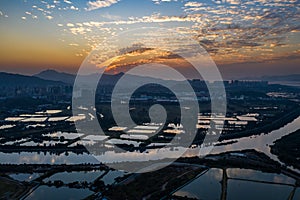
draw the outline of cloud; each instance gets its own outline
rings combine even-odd
[[[225,2],[229,4],[236,5],[240,4],[242,2],[239,0],[226,0]]]
[[[211,1],[217,4],[228,4],[237,5],[241,3],[241,0],[213,0]],[[262,0],[264,1],[266,0]]]
[[[82,21],[78,22],[72,21],[68,23],[62,24],[64,30],[85,40],[86,44],[85,48],[89,51],[100,43],[108,36],[114,35],[123,30],[129,30],[136,27],[147,27],[153,24],[156,26],[165,26],[177,33],[183,33],[192,34],[207,51],[218,64],[225,64],[255,62],[267,62],[270,60],[289,59],[298,58],[295,53],[292,55],[285,55],[281,52],[291,51],[300,47],[294,45],[297,44],[300,32],[299,20],[300,18],[300,10],[297,6],[299,1],[293,0],[255,0],[252,2],[246,2],[239,0],[222,0],[216,5],[216,1],[198,1],[194,0],[188,1],[178,0],[178,4],[182,4],[182,13],[166,15],[155,12],[151,15],[137,16],[133,14],[127,18],[123,16],[114,16],[107,12],[101,13],[101,17],[109,20]],[[108,7],[121,0],[115,0],[95,1],[89,1],[87,10],[94,10],[99,8]],[[175,2],[174,0],[153,0],[153,2],[158,4],[166,2],[165,5]],[[85,55],[86,52],[79,52]]]
[[[195,2],[187,2],[187,4],[186,2],[184,6],[187,7],[200,7],[204,4],[203,3]]]
[[[74,27],[74,24],[70,23],[67,23],[67,26],[70,27]]]
[[[87,4],[88,8],[85,9],[88,11],[90,11],[106,7],[110,7],[110,6],[119,2],[119,0],[99,0],[95,1],[89,1]]]
[[[70,9],[73,10],[78,10],[80,9],[72,5],[71,7],[70,5]]]
[[[68,4],[72,4],[72,2],[67,0],[64,0],[64,2]]]
[[[71,43],[68,45],[73,46],[79,46],[79,44],[75,43]]]
[[[107,13],[100,15],[104,18],[111,20],[119,20],[123,17],[116,15],[112,15],[108,13]]]
[[[176,0],[152,0],[154,3],[158,5],[162,3],[163,2],[173,2],[171,1],[176,2],[178,1]]]
[[[75,11],[79,11],[79,8],[74,5],[73,5],[72,1],[67,0],[61,1],[56,1],[54,0],[53,2],[49,1],[48,2],[44,1],[41,1],[41,4],[37,6],[38,5],[32,5],[32,7],[31,12],[27,12],[30,13],[35,13],[40,15],[40,14],[45,16],[50,15],[55,15],[57,11],[65,11],[70,10]]]
[[[53,17],[49,15],[45,17],[50,20],[54,18]]]

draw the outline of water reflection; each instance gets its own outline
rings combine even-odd
[[[294,179],[281,174],[277,174],[267,173],[262,172],[248,169],[241,169],[233,168],[231,169],[227,169],[227,173],[228,177],[232,178],[245,179],[259,181],[267,181],[275,183],[290,184],[295,184],[295,180]]]
[[[203,175],[188,184],[178,191],[174,193],[177,197],[178,196],[201,199],[218,199],[220,198],[221,186],[220,182],[222,178],[222,170],[218,169],[211,169]]]
[[[98,177],[103,174],[104,174],[104,171],[94,171],[86,172],[83,171],[79,172],[63,172],[57,173],[48,178],[47,178],[43,180],[44,182],[53,181],[61,181],[66,184],[71,183],[78,181],[80,182],[84,181],[88,182],[92,182]]]
[[[224,152],[233,151],[237,151],[247,149],[254,149],[258,151],[263,152],[272,159],[276,161],[280,162],[277,157],[278,156],[274,155],[270,152],[270,148],[269,146],[273,144],[276,140],[295,131],[299,129],[300,119],[300,117],[299,117],[295,119],[295,120],[288,124],[282,127],[267,134],[263,134],[255,136],[237,139],[237,142],[230,145],[220,146],[215,146],[212,152],[210,153],[214,153],[216,154]]]
[[[40,175],[39,173],[31,173],[33,174],[27,173],[17,173],[15,174],[11,174],[8,176],[15,180],[20,181],[24,181],[29,182],[41,176]]]
[[[262,199],[267,199],[278,200],[287,199],[289,195],[293,188],[289,186],[282,185],[266,184],[262,183],[252,182],[233,180],[229,180],[228,185],[228,193],[227,195],[228,199],[241,199],[245,200]]]
[[[103,181],[105,185],[110,185],[114,183],[115,183],[115,179],[118,177],[121,177],[128,173],[124,173],[126,172],[115,170],[117,171],[109,171],[109,173],[104,176],[101,180]]]
[[[296,188],[295,196],[294,194],[294,199],[300,199],[300,188],[299,188],[297,190]]]
[[[72,153],[56,155],[47,153],[45,154],[21,152],[22,153],[4,153],[0,152],[0,157],[1,163],[21,164],[25,163],[38,164],[60,164],[97,163],[100,161],[106,163],[110,162],[110,163],[118,161],[146,161],[152,159],[154,160],[166,158],[172,158],[177,155],[175,151],[179,151],[183,153],[186,149],[179,147],[166,147],[159,149],[150,149],[142,153],[136,151],[132,152],[123,152],[107,151],[100,155],[80,154],[79,155]],[[211,153],[217,154],[225,152],[242,150],[247,149],[255,149],[264,153],[274,160],[279,161],[276,155],[271,154],[269,146],[276,140],[281,138],[283,136],[295,131],[299,128],[300,120],[300,116],[297,119],[283,127],[268,134],[264,134],[255,136],[237,139],[237,142],[229,145],[221,146],[215,146]],[[188,149],[190,150],[184,154],[188,157],[198,155],[200,147]],[[124,140],[116,139],[111,139],[106,143],[116,144],[120,143],[124,145]],[[141,143],[134,141],[125,141],[127,144],[131,144],[137,146]],[[63,136],[69,137],[73,135],[69,133]],[[78,133],[74,134],[74,137],[78,137]],[[201,150],[205,151],[205,147]],[[98,161],[94,158],[98,158]]]
[[[23,163],[30,164],[79,164],[84,163],[99,164],[99,161],[97,160],[92,156],[85,153],[83,154],[77,154],[69,152],[68,155],[62,154],[58,155],[47,153],[37,153],[33,152],[31,153],[27,152],[15,153],[6,153],[0,152],[1,164],[25,164]]]
[[[57,187],[40,186],[32,193],[25,199],[28,200],[34,200],[41,199],[45,200],[62,199],[82,199],[94,193],[87,189],[77,189],[65,187],[55,188]]]
[[[227,175],[223,176],[223,170],[219,169],[210,169],[209,171],[187,184],[183,187],[174,193],[173,195],[177,196],[193,198],[200,199],[219,199],[222,197],[226,197],[226,199],[243,199],[247,200],[258,199],[272,199],[276,200],[287,199],[291,193],[294,188],[292,185],[295,184],[295,180],[286,176],[272,173],[265,173],[257,171],[252,170],[240,169],[226,169]],[[292,184],[290,185],[283,185],[285,184]]]

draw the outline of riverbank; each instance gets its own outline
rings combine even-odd
[[[263,126],[255,128],[249,130],[245,130],[240,132],[223,135],[220,136],[219,141],[227,140],[231,139],[235,139],[245,137],[250,137],[248,136],[263,134],[261,133],[267,134],[274,130],[278,129],[291,122],[300,116],[300,108],[298,107],[290,112],[286,113],[279,118],[273,121],[271,122],[273,123],[268,123]]]
[[[277,155],[279,160],[289,166],[292,166],[300,170],[300,161],[299,163],[300,157],[300,129],[290,134],[279,139],[274,142],[274,145],[270,146],[271,148],[271,153]]]

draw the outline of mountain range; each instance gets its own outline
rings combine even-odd
[[[8,73],[4,72],[0,72],[0,85],[6,86],[10,85],[11,86],[35,86],[58,85],[73,85],[76,78],[76,74],[71,74],[48,69],[32,76],[28,76],[24,75]],[[245,78],[242,80],[263,80],[272,82],[273,81],[290,81],[300,82],[300,74],[293,74],[295,75],[273,76],[264,76],[256,78]],[[113,75],[107,74],[103,74],[101,80],[101,84],[109,85],[113,85],[118,82],[118,81],[124,74],[120,72],[119,74]],[[142,83],[145,80],[159,84],[165,80],[139,76],[129,74],[127,75],[134,84]],[[98,80],[100,74],[92,74],[88,75],[83,75],[79,78],[84,81],[88,83],[92,80]],[[172,82],[175,84],[179,81],[169,81],[169,83]],[[130,86],[130,83],[127,84]]]
[[[17,74],[13,74],[4,72],[0,72],[0,86],[9,86],[13,87],[20,86],[30,86],[32,87],[37,86],[41,86],[54,85],[52,86],[59,85],[66,85],[66,83],[62,81],[57,81],[47,80],[37,77],[33,76],[29,76]]]
[[[41,71],[40,73],[33,75],[33,77],[37,77],[41,79],[53,81],[58,81],[63,82],[69,84],[73,84],[75,80],[76,76],[76,75],[63,72],[59,72],[54,70],[48,69],[49,70]]]
[[[269,76],[253,77],[247,77],[240,79],[243,80],[259,80],[273,82],[278,82],[282,81],[285,82],[300,82],[300,74],[293,74],[291,75],[285,75],[273,76]]]
[[[11,86],[30,86],[63,85],[73,85],[77,75],[57,71],[53,70],[46,70],[32,76],[28,76],[24,75],[8,73],[4,72],[0,72],[0,85]],[[133,75],[128,74],[127,77],[130,81],[123,87],[128,87],[142,83],[146,80],[147,81],[155,83],[161,83],[165,81],[165,80],[148,77]],[[115,75],[103,74],[101,78],[101,85],[115,85],[124,74],[123,72]],[[100,74],[93,73],[95,74],[84,75],[80,75],[80,79],[83,84],[89,85],[95,81],[98,81]],[[176,81],[167,81],[175,84],[179,82]]]
[[[300,74],[294,74],[292,75],[276,76],[265,76],[261,77],[262,80],[271,81],[295,81],[300,82]]]
[[[78,75],[70,74],[62,72],[58,72],[54,70],[46,70],[32,76],[37,77],[45,80],[56,81],[64,82],[64,83],[73,85],[75,80],[75,79],[79,77],[81,82],[84,84],[89,85],[94,82],[99,80],[100,74],[95,73],[87,75]],[[123,85],[120,87],[125,88],[132,87],[141,84],[146,81],[148,82],[157,83],[167,83],[171,85],[175,85],[179,83],[179,81],[169,80],[171,81],[161,79],[144,76],[133,75],[131,74],[127,74],[126,77],[126,81],[127,79],[126,85]],[[108,74],[102,74],[101,79],[101,84],[104,85],[115,85],[124,74],[122,72],[114,75]]]

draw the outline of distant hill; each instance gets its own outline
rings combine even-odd
[[[54,70],[50,70],[46,70],[32,76],[47,80],[58,81],[73,85],[76,78],[76,75],[63,72],[59,72]],[[104,74],[102,78],[103,79],[103,83],[108,84],[114,84],[123,74],[112,75]],[[90,82],[89,81],[98,79],[99,78],[99,74],[93,73],[95,74],[83,75],[80,78],[86,82]]]
[[[73,74],[63,73],[65,72],[60,72],[53,70],[48,69],[32,76],[37,77],[45,80],[58,81],[63,82],[69,84],[73,84],[76,77],[77,76]]]
[[[8,73],[4,72],[0,72],[0,85],[9,87],[10,86],[14,87],[19,86],[44,86],[53,85],[51,86],[58,85],[64,85],[65,83],[58,81],[45,80],[37,77],[23,75],[17,74]]]
[[[293,75],[274,76],[265,76],[261,77],[261,80],[272,81],[295,81],[300,82],[300,74],[295,74]]]
[[[0,75],[0,81],[1,79],[0,85],[23,86],[25,85],[30,86],[60,85],[73,85],[76,78],[76,75],[63,72],[59,72],[54,70],[46,70],[32,76],[28,76],[16,74],[11,74],[2,72]],[[182,83],[181,81],[171,80],[165,80],[157,78],[127,74],[126,77],[126,84],[120,85],[120,89],[127,89],[138,86],[142,86],[146,82],[155,83],[164,85],[165,83],[171,87],[180,87]],[[115,75],[107,74],[103,74],[99,83],[97,84],[104,86],[104,85],[109,86],[113,86],[123,77],[124,73],[120,73]],[[93,73],[95,74],[83,75],[80,76],[80,84],[86,88],[90,88],[94,87],[93,83],[97,82],[100,76],[100,74]]]
[[[58,81],[73,85],[77,75],[60,72],[53,70],[46,70],[32,76],[40,78],[42,79],[54,81]],[[155,83],[160,83],[164,80],[154,78],[141,76],[131,75],[130,74],[126,76],[130,79],[130,82],[125,86],[124,84],[124,87],[129,87],[136,84],[141,83],[146,80],[151,81]],[[118,81],[124,74],[125,73],[114,74],[116,75],[107,74],[103,74],[101,78],[101,84],[104,85],[115,85]],[[94,73],[93,74],[85,75],[81,75],[80,80],[88,85],[93,82],[98,80],[100,76],[100,74]],[[176,81],[174,81],[175,85]]]
[[[239,80],[262,80],[272,82],[278,82],[282,81],[287,82],[300,82],[300,74],[294,74],[292,75],[286,75],[274,76],[270,76],[254,77],[248,77],[242,78]]]

